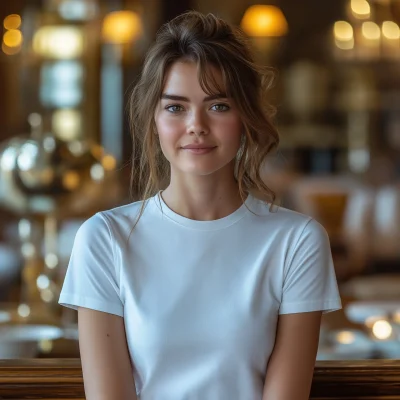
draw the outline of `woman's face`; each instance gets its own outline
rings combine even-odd
[[[158,107],[155,114],[155,121],[162,151],[171,165],[171,173],[195,174],[204,176],[229,168],[233,174],[235,158],[240,147],[242,128],[242,124],[238,112],[232,99],[227,98],[223,92],[211,97],[203,91],[197,78],[197,65],[192,62],[177,61],[171,66],[166,76],[166,81]],[[216,69],[212,69],[214,76],[220,87],[223,87],[221,73]]]

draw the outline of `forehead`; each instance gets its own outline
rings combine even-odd
[[[220,70],[211,64],[207,65],[204,71],[199,69],[200,68],[196,62],[187,60],[178,60],[171,65],[166,72],[164,82],[164,92],[175,90],[176,91],[189,90],[198,91],[200,90],[208,94],[213,94],[216,92],[220,92],[224,87],[222,74]]]

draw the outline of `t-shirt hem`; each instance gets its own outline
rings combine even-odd
[[[58,303],[62,306],[76,310],[79,307],[83,307],[95,310],[112,314],[123,317],[124,315],[124,311],[122,306],[116,304],[108,303],[84,296],[80,296],[71,294],[62,293],[59,298]]]
[[[313,301],[301,302],[281,304],[279,311],[279,314],[286,314],[317,311],[322,311],[324,314],[338,310],[342,308],[341,299],[333,299],[335,300]]]

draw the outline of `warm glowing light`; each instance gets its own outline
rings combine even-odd
[[[18,307],[17,312],[21,317],[25,318],[29,316],[31,312],[30,307],[26,304],[20,304]]]
[[[128,43],[131,42],[141,35],[142,31],[142,25],[141,20],[138,14],[134,12],[130,11],[116,11],[110,13],[104,18],[102,30],[102,34],[105,41],[116,44]]]
[[[46,265],[49,269],[53,269],[58,265],[59,261],[58,257],[56,254],[52,253],[48,253],[45,257],[45,263]]]
[[[46,289],[50,286],[50,282],[49,278],[45,275],[41,274],[43,275],[39,275],[36,281],[37,287],[41,290]]]
[[[391,21],[384,21],[382,24],[382,33],[387,39],[391,39],[395,40],[400,38],[400,29],[398,25],[395,22]]]
[[[79,156],[83,154],[85,150],[85,144],[78,140],[75,140],[68,143],[68,147],[72,154],[76,155],[74,156]]]
[[[78,27],[72,26],[44,26],[35,33],[33,40],[33,47],[36,52],[46,57],[61,59],[70,59],[78,57],[82,55],[84,47],[83,33]]]
[[[52,117],[52,124],[53,130],[55,135],[62,140],[67,141],[74,140],[78,139],[81,133],[82,120],[80,111],[75,110],[71,109],[61,109],[54,111]]]
[[[373,326],[375,322],[376,322],[383,319],[385,317],[381,316],[370,316],[365,320],[365,324],[368,328],[372,329]]]
[[[39,341],[38,346],[41,351],[41,352],[46,353],[50,353],[53,348],[53,341],[48,339],[43,339]]]
[[[110,171],[115,169],[116,165],[116,160],[113,156],[109,155],[105,155],[107,156],[104,156],[101,162],[105,170]]]
[[[355,340],[355,336],[353,332],[347,331],[344,331],[340,332],[336,335],[336,339],[339,343],[344,344],[350,344],[354,342]]]
[[[352,39],[344,41],[343,41],[336,39],[335,40],[335,44],[339,49],[344,50],[350,50],[354,48],[354,40],[352,37]]]
[[[9,30],[18,29],[20,26],[22,21],[20,16],[16,14],[10,14],[12,15],[8,15],[4,20],[3,25],[5,29]]]
[[[393,316],[393,322],[397,324],[400,324],[400,311],[398,311],[394,313]]]
[[[371,21],[366,21],[368,22],[363,22],[362,27],[362,34],[366,39],[373,40],[378,40],[380,37],[380,30],[379,26],[375,23]]]
[[[334,34],[335,38],[339,41],[349,41],[353,39],[353,29],[350,23],[349,23],[345,21],[336,21],[334,25]]]
[[[388,321],[383,320],[379,320],[374,323],[374,324],[372,328],[372,331],[376,338],[383,340],[387,339],[391,336],[392,332],[392,327]]]
[[[358,18],[369,18],[370,16],[370,12],[371,10],[368,1],[364,0],[351,0],[351,9],[354,16]]]
[[[40,296],[43,301],[49,303],[53,301],[54,297],[54,293],[49,289],[45,289],[41,291]]]
[[[23,38],[21,31],[20,31],[16,29],[12,29],[5,32],[5,33],[3,37],[3,41],[6,46],[12,48],[21,46]]]
[[[6,46],[4,42],[2,42],[2,50],[4,54],[9,55],[14,55],[19,53],[21,49],[21,46],[17,47],[10,47]]]
[[[26,258],[30,258],[34,256],[36,254],[36,250],[34,245],[32,243],[28,242],[21,244],[21,251],[22,255]]]
[[[99,159],[104,156],[104,151],[103,147],[97,144],[93,144],[90,150],[92,154],[95,158]]]
[[[246,34],[253,37],[277,37],[286,35],[288,31],[288,25],[285,17],[282,12],[278,7],[266,5],[252,5],[246,11],[241,22],[241,27]]]
[[[100,181],[104,179],[104,175],[105,175],[103,166],[100,164],[95,163],[91,168],[90,171],[91,178],[96,181]]]
[[[69,190],[73,190],[77,188],[79,186],[80,182],[80,179],[79,174],[73,171],[70,171],[66,173],[63,178],[63,186]]]

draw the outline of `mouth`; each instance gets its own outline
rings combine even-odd
[[[208,147],[190,146],[184,146],[186,147],[182,147],[181,149],[193,154],[205,154],[210,152],[217,148],[215,147],[217,146],[212,147]]]
[[[189,144],[191,145],[187,145],[180,148],[185,149],[212,149],[216,147],[217,146],[211,146],[196,144]]]

